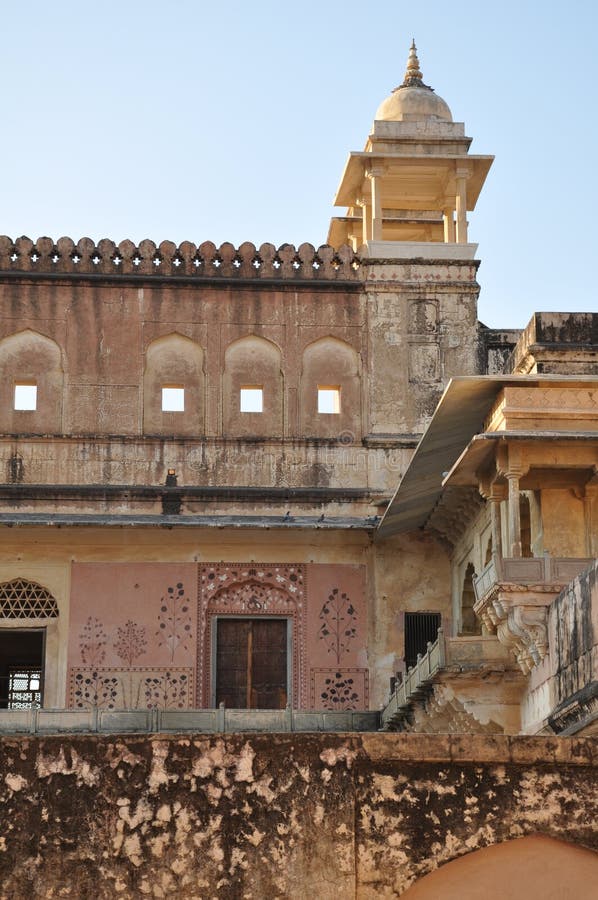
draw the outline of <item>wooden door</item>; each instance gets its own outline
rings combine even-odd
[[[216,704],[224,703],[228,708],[247,709],[279,709],[286,707],[288,674],[287,661],[287,619],[232,619],[220,618],[217,623],[216,672]]]

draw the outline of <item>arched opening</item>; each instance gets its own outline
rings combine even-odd
[[[256,335],[249,335],[232,342],[226,349],[224,359],[223,388],[223,432],[225,436],[238,437],[246,436],[267,437],[281,437],[283,433],[283,392],[282,355],[278,346],[271,341]]]
[[[522,493],[520,496],[520,523],[521,539],[522,557],[533,557],[531,542],[531,511],[529,497]]]
[[[62,432],[63,380],[62,355],[58,343],[44,335],[27,329],[0,340],[0,429],[4,432],[15,432],[41,434]]]
[[[58,618],[58,606],[56,600],[48,590],[37,583],[19,578],[0,584],[0,709],[24,709],[43,706],[46,630],[48,621]]]
[[[303,354],[300,387],[300,426],[302,435],[327,438],[340,437],[346,444],[361,439],[361,394],[360,357],[354,348],[345,341],[332,337],[324,337],[307,346]]]
[[[467,566],[465,572],[461,598],[461,623],[460,634],[465,635],[472,635],[481,634],[481,625],[474,612],[475,594],[473,580],[476,574],[473,564],[470,562]]]
[[[172,434],[197,437],[205,433],[203,351],[200,346],[189,338],[175,332],[150,342],[146,351],[143,385],[143,431],[147,434]]]
[[[551,900],[595,900],[598,881],[598,853],[542,835],[534,835],[483,848],[447,863],[414,883],[402,896],[407,900],[474,900]]]

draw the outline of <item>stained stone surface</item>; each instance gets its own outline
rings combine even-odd
[[[525,835],[540,833],[598,851],[597,740],[454,735],[328,734],[278,735],[239,734],[185,737],[91,736],[8,739],[2,740],[0,774],[3,832],[0,841],[0,897],[138,898],[175,896],[179,898],[367,898],[400,896],[417,878],[470,851]]]

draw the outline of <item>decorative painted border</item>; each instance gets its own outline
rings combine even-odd
[[[297,708],[304,708],[308,694],[306,660],[307,602],[306,565],[291,563],[216,563],[206,562],[198,565],[197,687],[196,706],[205,708],[212,706],[212,623],[215,616],[250,617],[264,616],[290,618],[292,622],[292,703]],[[272,597],[267,596],[268,590],[272,591]]]
[[[117,667],[69,667],[69,700],[71,708],[79,709],[95,707],[108,709],[137,708],[185,709],[192,708],[195,684],[193,667],[144,666],[127,668]],[[174,690],[176,683],[175,679],[179,679],[178,688],[181,702],[168,704],[164,695],[162,704],[157,692],[168,687],[164,685],[163,680],[167,676],[172,676],[169,686]],[[143,681],[157,681],[153,688],[155,702],[146,696],[147,703],[139,702],[144,688]],[[126,698],[127,688],[129,692],[131,701],[135,692],[137,702],[121,704],[117,702],[120,697]],[[104,696],[93,701],[90,697],[92,690],[97,694],[98,687],[104,687]],[[75,693],[82,689],[88,691],[88,699],[84,701]],[[146,684],[145,689],[153,690],[151,684]],[[185,678],[185,684],[180,684],[181,676]]]

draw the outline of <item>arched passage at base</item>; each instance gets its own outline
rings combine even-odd
[[[583,848],[544,836],[534,835],[491,846],[468,854],[450,862],[414,883],[402,896],[407,900],[474,900],[554,900],[595,900],[598,888],[598,854]]]

